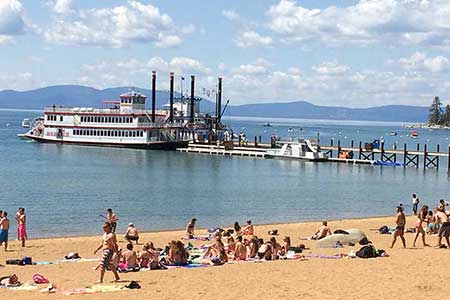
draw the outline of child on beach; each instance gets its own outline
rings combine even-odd
[[[6,211],[3,211],[1,216],[0,217],[0,247],[3,243],[4,245],[5,252],[7,251],[8,243],[8,233],[10,225],[10,222],[7,216],[8,215]]]

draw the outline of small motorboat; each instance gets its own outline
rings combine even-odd
[[[419,133],[416,131],[412,131],[410,135],[412,137],[410,138],[417,139],[419,138]]]
[[[391,131],[393,132],[389,132],[389,135],[392,136],[397,136],[398,135],[397,132]]]
[[[272,126],[269,122],[263,125],[265,127],[272,127]]]
[[[276,145],[281,148],[270,149],[266,150],[267,154],[273,158],[296,159],[300,159],[312,161],[320,161],[327,160],[327,156],[319,150],[318,146],[314,144],[308,139],[298,139],[298,141],[291,141],[285,142],[281,141],[277,141]]]

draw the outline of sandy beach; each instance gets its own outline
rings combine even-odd
[[[152,299],[210,299],[215,296],[224,299],[301,299],[428,299],[447,298],[448,293],[447,288],[448,276],[445,272],[450,267],[449,250],[429,248],[423,249],[419,240],[416,248],[412,248],[413,233],[406,233],[407,249],[403,249],[399,240],[394,249],[388,249],[392,236],[379,234],[373,230],[383,225],[393,226],[394,217],[375,218],[333,221],[329,223],[332,230],[341,229],[359,228],[365,231],[377,248],[387,250],[389,257],[369,259],[331,259],[309,258],[305,260],[290,260],[258,263],[252,262],[237,262],[220,266],[190,269],[173,269],[121,274],[122,285],[131,280],[140,281],[141,289],[83,295],[65,295],[60,292],[53,294],[45,294],[38,291],[17,291],[6,289],[0,289],[0,299],[36,300],[41,299]],[[84,237],[41,239],[29,240],[26,248],[20,248],[19,241],[11,241],[10,252],[5,253],[0,249],[0,263],[4,265],[6,259],[20,258],[30,255],[34,261],[53,261],[61,259],[69,252],[78,252],[82,258],[96,258],[93,252],[100,240],[100,225],[99,237]],[[0,276],[16,273],[22,282],[31,282],[32,275],[37,273],[44,275],[61,290],[91,286],[98,278],[98,273],[92,269],[98,262],[76,262],[50,265],[14,266],[7,265],[0,268]],[[331,255],[348,252],[353,249],[357,250],[362,246],[348,247],[337,249],[316,249],[314,241],[300,241],[300,237],[311,235],[319,225],[318,221],[292,224],[279,224],[255,226],[255,234],[267,240],[269,230],[278,228],[280,241],[284,235],[290,235],[294,246],[302,242],[312,249],[303,253]],[[173,239],[179,239],[184,235],[184,231],[169,231],[165,232],[141,233],[142,242],[153,241],[157,247],[162,247]],[[434,246],[437,240],[437,236],[427,236],[427,242]],[[124,248],[126,243],[121,232],[118,236],[120,246]],[[415,217],[408,217],[407,227],[413,227]],[[107,283],[114,278],[109,271],[105,278]],[[193,245],[198,246],[205,242],[195,241]],[[206,230],[198,229],[196,233],[201,234]],[[14,238],[14,232],[10,232],[10,236]],[[444,271],[440,276],[440,270]]]

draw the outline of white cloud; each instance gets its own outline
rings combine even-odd
[[[181,42],[180,31],[169,15],[160,12],[159,8],[149,4],[144,4],[138,1],[130,0],[125,5],[108,8],[82,10],[78,11],[77,15],[70,18],[66,18],[60,15],[45,33],[47,41],[58,44],[77,45],[86,45],[112,47],[122,47],[127,45],[132,42],[151,43],[158,47],[171,47],[178,46]],[[183,27],[182,33],[191,32],[196,29],[191,25]]]
[[[55,12],[59,14],[65,14],[69,13],[74,12],[72,0],[56,0],[56,1],[52,9]]]
[[[254,31],[244,31],[239,34],[235,41],[237,46],[243,48],[245,48],[255,46],[266,46],[266,47],[271,45],[273,41],[271,37],[267,36],[262,36],[258,33]]]
[[[316,72],[323,75],[339,75],[345,73],[349,70],[349,67],[345,65],[338,64],[337,62],[323,62],[317,66],[313,66],[312,69]]]
[[[0,35],[0,45],[13,44],[15,41],[13,37],[8,35]]]
[[[290,42],[320,41],[328,45],[333,44],[344,44],[349,42],[359,44],[368,44],[381,41],[385,45],[427,45],[450,49],[450,33],[448,29],[450,25],[450,1],[408,0],[361,0],[353,5],[339,8],[331,6],[322,10],[304,8],[293,0],[281,0],[275,5],[271,6],[267,13],[269,20],[269,27],[285,41]]]
[[[223,10],[222,13],[223,16],[227,19],[231,21],[238,21],[240,19],[240,15],[234,10]]]
[[[402,68],[408,70],[414,70],[434,72],[442,72],[448,70],[450,66],[450,62],[446,57],[440,56],[432,57],[428,57],[425,53],[417,52],[409,57],[399,59],[399,63]]]
[[[36,88],[41,85],[36,81],[31,72],[10,72],[4,73],[0,71],[0,90],[7,89],[20,90],[24,90]]]
[[[21,2],[14,0],[0,0],[0,35],[17,35],[25,33],[25,22],[23,16],[23,8]]]

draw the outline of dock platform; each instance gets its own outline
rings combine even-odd
[[[272,158],[273,156],[267,153],[265,149],[258,148],[254,147],[233,147],[233,149],[226,149],[225,146],[218,145],[196,144],[189,144],[187,148],[180,148],[176,150],[178,151],[188,153],[196,153],[213,155],[234,156],[248,157],[259,158]]]

